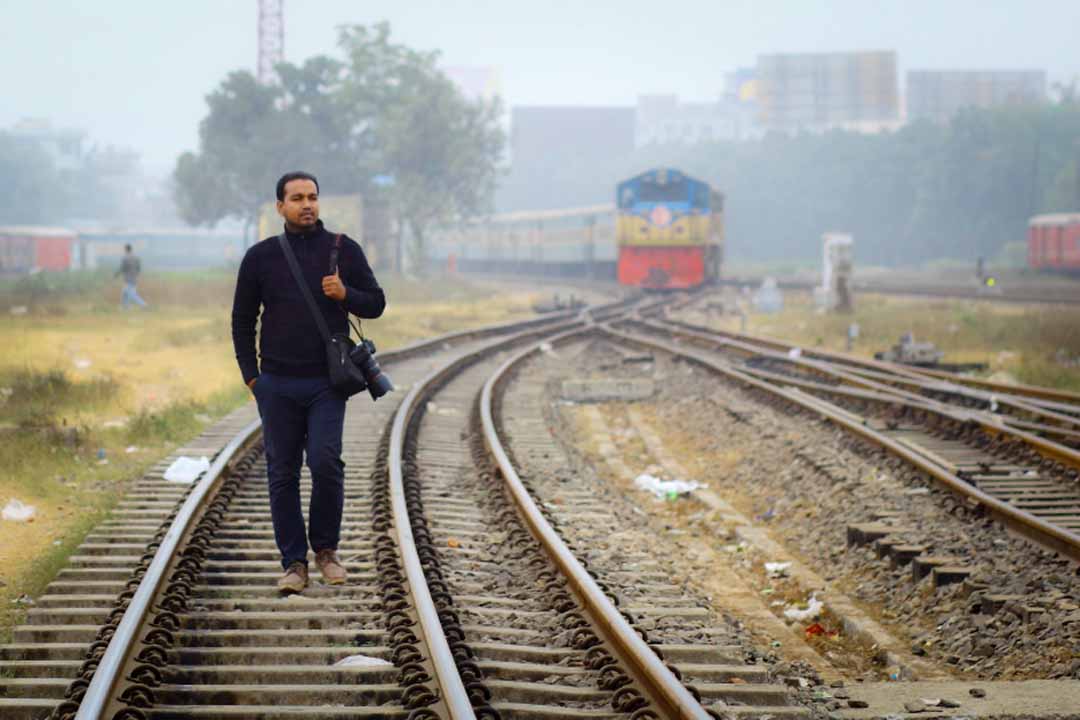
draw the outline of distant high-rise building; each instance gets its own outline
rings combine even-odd
[[[787,132],[824,130],[839,128],[870,132],[894,128],[899,124],[899,100],[896,52],[891,51],[805,54],[773,54],[758,56],[756,85],[758,119],[763,129]]]
[[[753,103],[740,100],[738,94],[726,93],[714,102],[681,102],[675,94],[639,95],[636,111],[635,126],[635,142],[638,147],[654,144],[690,144],[718,140],[740,140],[754,136],[756,132],[755,110]]]
[[[635,108],[624,107],[526,106],[512,108],[510,140],[511,160],[510,172],[501,185],[497,199],[499,210],[545,209],[609,202],[618,177],[609,174],[612,167],[625,160],[635,148]]]
[[[968,107],[984,108],[1008,105],[1041,104],[1047,100],[1047,73],[1041,70],[1005,70],[983,71],[927,70],[912,70],[907,73],[907,116],[909,120],[927,119],[938,122],[947,122],[958,110]]]

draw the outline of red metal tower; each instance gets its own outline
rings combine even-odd
[[[257,76],[258,81],[263,84],[268,84],[274,82],[274,66],[284,60],[284,35],[283,0],[258,0],[258,43]]]

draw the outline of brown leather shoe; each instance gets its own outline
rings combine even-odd
[[[338,557],[336,551],[332,549],[326,549],[316,552],[315,558],[315,562],[319,569],[325,582],[330,585],[337,585],[344,584],[346,580],[347,574],[345,569]]]
[[[307,566],[303,563],[298,561],[291,563],[284,575],[277,581],[278,590],[283,593],[300,593],[306,588],[309,578]]]

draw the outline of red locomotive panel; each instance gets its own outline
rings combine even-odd
[[[1080,213],[1037,215],[1029,220],[1028,245],[1028,260],[1030,268],[1056,270],[1080,271]]]
[[[619,284],[648,288],[662,288],[681,289],[697,287],[705,282],[707,246],[644,247],[638,246],[621,246],[619,250],[617,273]]]

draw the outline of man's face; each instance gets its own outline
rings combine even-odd
[[[277,209],[280,215],[291,225],[297,228],[306,229],[313,227],[318,219],[319,215],[318,188],[313,181],[305,179],[296,179],[288,182],[284,188],[284,199],[277,202]]]

